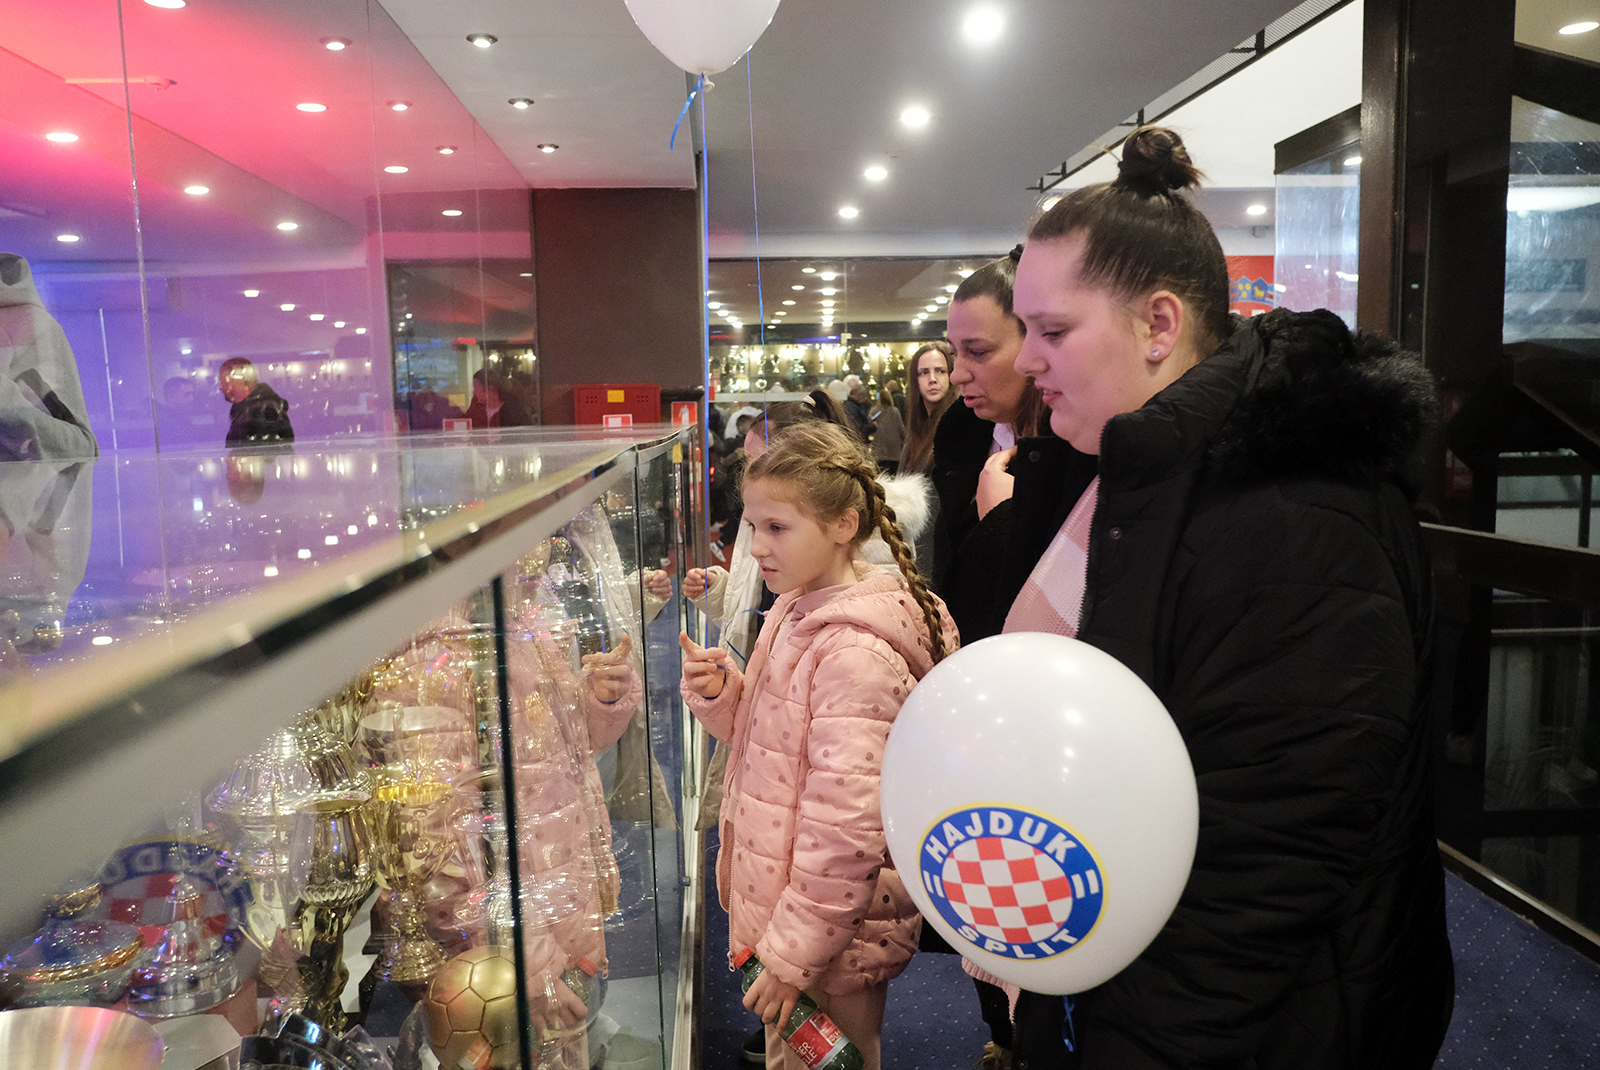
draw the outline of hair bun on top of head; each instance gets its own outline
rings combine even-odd
[[[1193,164],[1179,135],[1170,129],[1159,127],[1143,127],[1130,134],[1123,144],[1116,183],[1149,195],[1170,194],[1182,189],[1198,187],[1201,173]]]

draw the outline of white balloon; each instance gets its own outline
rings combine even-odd
[[[751,48],[772,20],[780,0],[624,0],[638,28],[660,52],[679,67],[692,74],[713,74],[731,67]]]
[[[933,669],[907,697],[888,740],[882,767],[882,810],[890,851],[923,916],[959,951],[990,973],[1036,992],[1062,994],[1084,991],[1119,973],[1152,941],[1178,901],[1192,865],[1198,827],[1198,802],[1193,772],[1184,743],[1163,704],[1133,672],[1101,650],[1058,634],[1014,633],[984,639],[954,653]]]

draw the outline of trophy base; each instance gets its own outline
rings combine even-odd
[[[373,966],[373,972],[378,979],[401,984],[428,982],[448,961],[444,951],[430,940],[407,940],[387,946]]]

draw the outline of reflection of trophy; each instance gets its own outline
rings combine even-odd
[[[298,946],[305,952],[299,971],[301,988],[306,1000],[304,1015],[335,1032],[342,1032],[346,1021],[340,998],[349,976],[343,961],[343,942],[346,928],[373,887],[372,849],[365,810],[369,798],[364,794],[352,794],[314,799],[301,809],[302,818],[309,819],[309,869],[294,920]]]
[[[320,797],[365,793],[365,770],[360,770],[349,746],[326,735],[309,716],[274,735],[264,749],[238,762],[231,776],[211,792],[206,804],[214,813],[231,819],[238,826],[240,860],[252,894],[243,925],[251,940],[264,951],[272,946],[280,929],[286,926],[302,874],[291,865],[298,815],[305,803]]]
[[[445,955],[429,936],[425,927],[423,887],[432,879],[458,842],[451,820],[454,792],[444,779],[430,779],[433,770],[388,766],[375,770],[375,785],[367,813],[373,837],[373,868],[381,884],[391,891],[391,910],[395,941],[386,946],[374,968],[378,978],[398,982],[426,982],[445,963]]]

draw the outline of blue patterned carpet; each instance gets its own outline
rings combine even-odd
[[[1589,1070],[1600,1067],[1600,965],[1564,946],[1455,877],[1446,878],[1451,936],[1457,971],[1457,1000],[1450,1032],[1436,1065],[1439,1070]],[[884,1037],[885,1066],[920,1070],[973,1070],[987,1035],[971,984],[954,956],[925,954],[916,956],[905,973],[891,984]],[[699,1020],[704,1070],[732,1070],[741,1065],[738,1048],[759,1022],[741,1006],[737,975],[726,969],[727,923],[712,888],[706,902],[706,963],[704,996]]]

